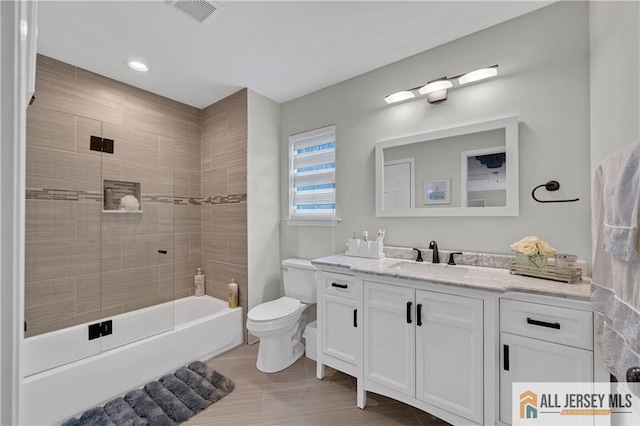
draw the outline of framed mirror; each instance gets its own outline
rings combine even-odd
[[[504,118],[459,126],[380,142],[376,144],[375,158],[376,166],[376,217],[443,216],[519,216],[518,171],[518,116]]]

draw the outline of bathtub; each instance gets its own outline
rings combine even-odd
[[[25,339],[23,346],[23,368],[24,376],[20,424],[29,425],[57,424],[94,406],[102,404],[115,397],[125,393],[197,359],[204,360],[242,344],[242,308],[229,309],[224,301],[207,296],[191,297],[108,318],[113,321],[113,334],[88,341],[88,323]],[[155,332],[152,337],[143,337]]]

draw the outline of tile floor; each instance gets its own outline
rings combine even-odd
[[[449,426],[445,422],[418,409],[379,395],[368,393],[366,409],[362,410],[356,407],[356,380],[351,377],[327,367],[324,380],[315,379],[316,362],[304,357],[282,372],[270,374],[260,373],[255,366],[258,344],[250,346],[243,345],[208,361],[206,363],[233,380],[236,386],[234,391],[188,421],[188,425],[370,425],[414,425]]]

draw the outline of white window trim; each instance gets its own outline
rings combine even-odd
[[[303,135],[307,137],[311,137],[325,133],[332,127],[335,138],[335,124],[312,130],[295,134],[289,137],[288,152],[288,166],[289,176],[288,187],[289,191],[288,206],[289,217],[282,219],[286,224],[290,226],[330,227],[336,227],[342,219],[337,217],[337,210],[335,215],[315,215],[304,216],[294,215],[294,207],[293,203],[294,193],[294,157],[292,153],[293,146],[292,142],[292,138],[299,137]]]

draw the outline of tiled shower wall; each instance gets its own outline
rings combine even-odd
[[[244,89],[204,109],[202,120],[202,261],[207,277],[207,294],[225,300],[227,299],[228,284],[233,277],[239,285],[240,304],[246,316],[248,303],[247,292],[247,154],[247,90]]]
[[[28,108],[27,132],[26,270],[25,318],[27,322],[27,337],[186,296],[193,294],[193,275],[201,263],[201,212],[209,218],[207,232],[212,233],[211,206],[201,207],[201,110],[156,95],[43,56],[38,56],[35,103]],[[102,213],[103,179],[141,182],[142,214]],[[89,139],[92,135],[115,139],[114,155],[89,151]],[[226,256],[224,262],[215,263],[217,272],[222,265],[240,263],[240,257]],[[230,247],[242,251],[237,242],[229,238]],[[237,275],[238,281],[246,283],[246,272]],[[157,249],[168,249],[169,256],[158,254]],[[211,271],[212,259],[208,256],[206,270]],[[243,219],[242,231],[246,236],[246,219]]]

